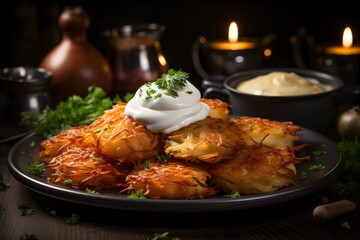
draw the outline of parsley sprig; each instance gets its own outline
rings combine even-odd
[[[334,185],[335,192],[341,196],[350,197],[360,197],[360,139],[356,137],[352,140],[343,140],[337,143],[338,148],[342,159],[344,164],[343,167],[343,174]]]
[[[106,92],[101,88],[93,86],[88,87],[88,95],[83,98],[77,95],[70,96],[67,100],[59,103],[53,108],[47,105],[41,113],[25,112],[21,112],[21,122],[20,124],[34,130],[37,134],[47,138],[56,135],[61,131],[69,128],[75,126],[87,125],[91,123],[99,116],[103,114],[106,109],[110,109],[113,105],[121,101],[120,97],[111,98],[106,96]]]
[[[189,78],[189,74],[181,70],[179,70],[169,69],[167,73],[163,73],[155,82],[148,82],[143,85],[146,86],[145,95],[146,93],[146,99],[150,99],[152,98],[157,99],[161,97],[162,93],[157,91],[154,87],[153,89],[153,84],[155,84],[156,85],[158,89],[163,90],[165,95],[175,98],[179,96],[178,91],[182,90],[186,85]],[[144,93],[142,87],[140,90],[140,94]],[[193,92],[189,91],[186,93],[190,94]]]

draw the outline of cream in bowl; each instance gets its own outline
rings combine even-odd
[[[301,76],[294,72],[273,71],[267,74],[261,75],[243,82],[239,83],[236,88],[239,91],[245,93],[257,95],[272,96],[289,96],[300,95],[315,94],[329,91],[334,88],[330,85],[324,84],[314,78],[306,78]]]
[[[204,89],[203,96],[206,98],[211,98],[215,96],[228,98],[229,102],[232,106],[230,114],[252,116],[283,121],[291,121],[298,125],[320,132],[327,132],[335,125],[338,114],[338,108],[343,103],[358,100],[360,95],[359,86],[351,90],[343,88],[343,81],[339,77],[314,70],[294,68],[271,68],[267,69],[258,69],[237,73],[230,76],[220,77],[219,76],[209,77],[202,82]],[[255,88],[259,92],[255,93],[250,90],[253,86],[247,86],[247,91],[243,90],[238,90],[238,86],[251,81],[255,81]],[[268,87],[274,92],[276,88],[280,88],[281,92],[270,94],[264,94]],[[281,79],[286,76],[291,76],[291,78]],[[265,80],[259,77],[262,76],[266,76]],[[270,77],[275,73],[275,78]]]

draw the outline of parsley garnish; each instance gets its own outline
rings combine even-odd
[[[33,209],[29,207],[27,202],[23,202],[23,203],[18,204],[18,208],[20,211],[20,215],[23,216],[33,215],[35,213],[34,209]]]
[[[95,190],[94,190],[87,188],[84,190],[88,193],[93,194],[101,194]]]
[[[38,237],[34,234],[25,234],[21,236],[20,235],[20,240],[38,240]]]
[[[314,165],[310,166],[308,170],[301,173],[300,177],[302,180],[306,180],[308,178],[309,172],[316,172],[321,170],[325,168],[326,166],[322,164],[316,164],[318,165]]]
[[[325,154],[326,152],[322,150],[317,150],[319,151],[314,151],[313,154],[315,156],[320,156]]]
[[[165,163],[169,161],[172,157],[172,155],[170,154],[163,154],[159,155],[156,155],[156,160],[157,158],[160,162]]]
[[[78,223],[80,218],[78,214],[74,213],[72,214],[71,215],[71,216],[64,219],[64,222],[67,224],[72,225]]]
[[[240,193],[236,192],[235,193],[229,194],[222,195],[224,196],[222,197],[229,198],[236,198],[241,197]]]
[[[73,183],[71,179],[66,179],[65,181],[64,179],[64,184],[68,186],[72,186]]]
[[[44,177],[45,170],[44,163],[35,162],[31,162],[33,163],[28,164],[26,169],[28,173],[33,175],[36,176],[40,177]]]
[[[356,197],[360,196],[360,139],[356,137],[352,140],[343,140],[337,143],[338,148],[344,165],[343,170],[344,170],[342,175],[334,185],[335,186],[335,190],[337,194],[345,197]]]
[[[128,194],[128,198],[137,199],[144,199],[146,198],[143,193],[143,191],[144,190],[140,189],[135,192],[132,192],[129,196]]]
[[[0,189],[1,191],[6,189],[7,188],[11,187],[10,186],[10,184],[5,182],[3,179],[3,178],[0,174]]]
[[[150,160],[145,160],[145,161],[144,165],[145,169],[150,169]]]
[[[166,232],[162,233],[155,233],[153,238],[151,239],[154,240],[181,240],[177,237],[171,238],[168,236],[169,232]]]
[[[156,88],[163,90],[165,95],[175,98],[179,96],[177,92],[181,90],[186,86],[189,76],[189,74],[181,70],[177,71],[173,69],[169,69],[167,73],[163,73],[155,82],[148,82],[143,85],[146,86],[146,99],[150,99],[152,98],[157,99],[161,97],[162,93],[158,92],[154,87],[153,89],[153,84],[154,84],[158,87]],[[140,93],[139,91],[140,96],[144,93],[142,88],[140,88]],[[194,92],[190,91],[186,91],[187,94],[191,94]]]
[[[94,121],[99,116],[103,114],[105,110],[110,109],[115,104],[122,100],[118,97],[112,99],[106,96],[106,92],[101,88],[93,86],[88,87],[88,95],[83,98],[76,95],[71,96],[65,101],[63,101],[56,105],[54,110],[50,106],[46,106],[44,110],[40,113],[26,112],[21,112],[21,124],[31,129],[39,135],[47,138],[56,135],[62,131],[74,126],[88,125]]]

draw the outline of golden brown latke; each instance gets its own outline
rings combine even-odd
[[[240,134],[248,146],[253,144],[262,142],[262,144],[272,147],[282,147],[287,148],[294,149],[294,142],[301,140],[302,136],[300,134],[296,134],[301,130],[300,126],[296,125],[289,121],[285,122],[271,120],[257,117],[240,116],[230,119],[230,121],[236,124],[240,129]]]
[[[207,171],[200,167],[183,163],[184,162],[170,161],[165,163],[155,162],[152,161],[147,168],[144,164],[137,165],[133,171],[128,175],[126,176],[126,180],[128,187],[121,192],[127,192],[128,194],[142,190],[143,194],[146,198],[157,199],[201,199],[215,194],[219,191],[214,188],[208,186],[208,182],[211,176]]]
[[[161,134],[156,134],[149,131],[145,125],[139,123],[132,118],[125,115],[124,111],[125,109],[126,103],[120,102],[111,109],[106,111],[103,115],[98,118],[88,127],[88,131],[92,132],[95,139],[95,145],[98,149],[100,153],[116,161],[123,163],[134,163],[151,158],[160,153],[161,145]]]
[[[113,164],[100,154],[96,148],[90,147],[75,147],[66,150],[59,155],[51,159],[48,166],[53,172],[48,179],[49,182],[77,189],[84,189],[88,188],[94,190],[98,190],[109,189],[117,187],[124,186],[125,174],[123,170],[120,166]]]
[[[53,136],[42,141],[40,144],[43,148],[43,149],[39,154],[40,157],[44,157],[47,162],[51,160],[51,158],[52,158],[56,156],[70,148],[83,146],[84,142],[84,137],[86,134],[86,128],[85,126],[83,127],[73,127],[63,131],[57,135]]]
[[[226,120],[230,117],[229,116],[230,110],[229,109],[231,106],[232,105],[219,99],[200,98],[200,102],[202,102],[206,104],[210,107],[210,110],[208,115],[213,118],[220,118]]]
[[[188,126],[173,132],[166,136],[164,150],[166,154],[170,154],[176,158],[192,162],[196,162],[215,163],[225,159],[228,159],[234,156],[238,150],[244,143],[239,133],[240,131],[234,124],[226,120],[207,117],[206,119],[193,123]]]
[[[213,181],[217,187],[228,193],[238,193],[247,195],[273,192],[279,189],[290,186],[295,184],[296,175],[296,171],[293,152],[286,148],[272,148],[260,143],[251,145],[241,148],[235,157],[210,166],[209,171],[213,176]]]

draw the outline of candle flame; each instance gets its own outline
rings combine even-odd
[[[229,27],[228,38],[229,42],[237,42],[238,40],[238,28],[236,23],[235,22],[231,22],[230,26]]]
[[[353,41],[352,31],[351,31],[350,27],[346,27],[343,33],[343,38],[342,43],[343,41],[343,47],[348,48],[352,47]]]

